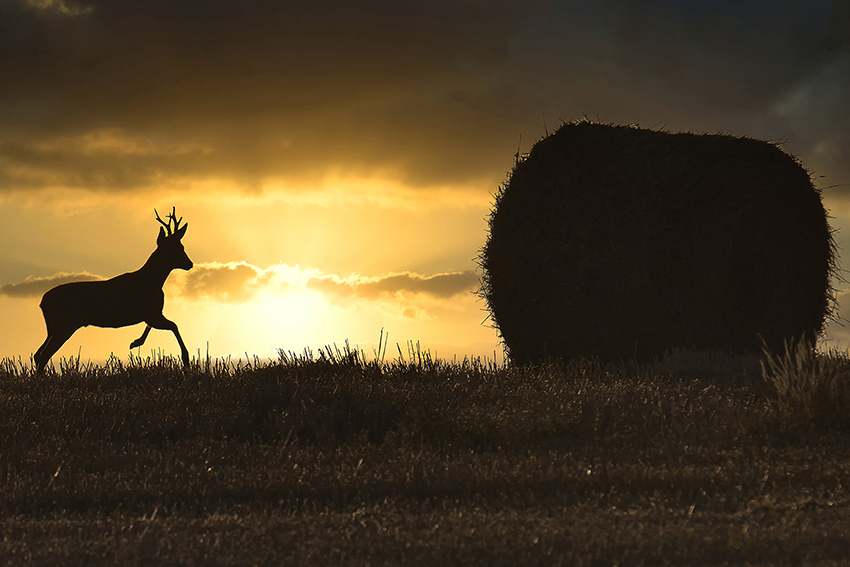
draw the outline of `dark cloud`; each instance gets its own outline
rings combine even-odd
[[[297,267],[278,265],[262,269],[244,262],[197,264],[188,272],[178,271],[173,273],[166,283],[168,295],[174,294],[191,301],[214,301],[228,303],[238,303],[253,300],[261,291],[268,290],[279,294],[291,289],[306,288],[320,292],[331,298],[355,297],[365,299],[403,299],[419,295],[437,299],[450,299],[460,294],[472,291],[478,287],[478,276],[472,271],[444,273],[428,276],[406,272],[368,278],[362,277],[341,278],[335,275],[313,275],[315,271],[303,271]],[[74,273],[61,272],[51,276],[38,278],[28,277],[22,282],[0,286],[0,295],[19,298],[39,296],[56,285],[69,282],[102,279],[86,272]],[[419,309],[409,305],[411,309]]]
[[[833,0],[769,0],[700,2],[693,0],[603,0],[593,3],[561,2],[550,7],[551,17],[534,45],[547,45],[550,56],[536,59],[536,67],[528,73],[538,88],[529,89],[529,96],[553,118],[573,119],[582,110],[593,118],[679,130],[719,131],[783,142],[786,150],[800,157],[825,186],[850,182],[850,129],[844,127],[850,114],[850,55],[825,48],[824,39],[828,32]],[[535,78],[554,75],[562,71],[563,79],[544,81]],[[835,9],[847,0],[835,0]],[[585,24],[580,30],[575,24],[576,20]]]
[[[186,299],[194,301],[209,300],[228,303],[235,303],[247,301],[255,297],[260,290],[269,289],[279,292],[286,289],[290,283],[276,277],[276,266],[262,269],[243,262],[232,262],[224,264],[216,263],[197,264],[188,272],[174,271],[167,281],[166,286],[170,293],[175,293]],[[41,296],[46,291],[60,284],[76,281],[85,281],[103,279],[98,276],[85,272],[74,273],[60,272],[46,277],[27,277],[24,281],[0,286],[0,294],[16,298]]]
[[[796,136],[798,154],[829,143],[840,149],[824,166],[833,169],[849,161],[846,129],[819,118],[816,100],[808,116],[782,114],[775,109],[792,91],[817,78],[836,52],[825,49],[846,39],[847,0],[771,0],[699,2],[695,0],[540,0],[444,0],[399,2],[392,0],[242,1],[0,0],[0,189],[61,185],[104,190],[138,189],[184,177],[234,179],[236,188],[259,187],[266,179],[317,180],[328,174],[386,174],[416,187],[456,185],[503,176],[521,133],[528,143],[543,133],[541,111],[551,125],[586,114],[624,122],[665,123],[677,128],[721,130],[774,138]],[[128,143],[101,145],[82,143],[81,136],[107,131]],[[845,99],[837,105],[841,117],[849,105]]]
[[[441,180],[440,168],[452,169],[451,177],[476,177],[454,151],[433,142],[483,136],[465,120],[434,109],[448,104],[453,84],[480,81],[481,71],[505,59],[510,37],[539,7],[528,1],[439,0],[432,2],[363,1],[267,2],[261,0],[194,2],[137,2],[105,0],[78,3],[90,11],[75,17],[57,17],[54,10],[36,9],[24,2],[3,4],[5,41],[0,40],[0,63],[5,79],[0,94],[0,121],[6,140],[0,150],[0,159],[7,164],[6,186],[33,186],[30,178],[14,171],[53,171],[61,184],[84,187],[114,184],[116,189],[142,185],[157,175],[228,176],[254,182],[272,175],[321,177],[330,167],[364,174],[378,167],[421,182]],[[169,160],[167,156],[129,152],[122,156],[70,146],[58,151],[40,143],[57,133],[82,134],[101,129],[116,129],[134,138],[206,143],[208,151],[191,159]],[[434,144],[433,151],[423,155],[421,149]]]
[[[263,270],[246,263],[229,263],[227,264],[206,264],[196,265],[189,271],[175,279],[178,283],[181,297],[192,300],[212,300],[221,302],[234,303],[242,302],[252,299],[260,291],[270,286],[274,275],[272,270]],[[284,286],[277,285],[278,290]]]
[[[850,49],[850,0],[835,0],[831,11],[829,23],[826,34],[824,38],[824,44],[827,48],[834,49]]]
[[[412,273],[391,274],[374,278],[357,278],[341,279],[336,276],[323,276],[311,278],[307,283],[307,287],[325,294],[342,298],[351,297],[367,298],[371,299],[399,295],[423,294],[438,299],[449,299],[459,294],[472,291],[478,287],[478,277],[474,272],[466,271],[424,276]]]
[[[45,277],[28,277],[22,282],[11,284],[7,284],[0,286],[0,295],[17,298],[34,297],[39,297],[49,290],[56,286],[66,283],[78,281],[86,281],[103,279],[98,276],[85,272],[74,273],[60,272],[53,275]]]
[[[449,299],[459,294],[475,290],[478,285],[478,276],[473,272],[453,272],[427,276],[406,272],[373,277],[359,277],[341,278],[336,275],[323,275],[283,265],[272,266],[264,269],[242,262],[225,263],[196,264],[192,270],[175,274],[169,281],[173,288],[181,297],[192,300],[210,300],[234,303],[248,301],[256,297],[262,290],[270,290],[276,293],[303,287],[337,299],[352,297],[367,299],[380,299],[403,300],[415,295],[422,295],[437,299]]]
[[[88,146],[85,140],[63,140],[47,145],[42,142],[15,140],[0,140],[0,163],[8,164],[5,170],[0,172],[0,181],[25,189],[35,189],[60,185],[95,190],[126,190],[149,187],[164,178],[186,174],[189,170],[206,171],[208,175],[216,173],[212,167],[203,165],[203,150],[153,146],[145,148],[121,146]]]

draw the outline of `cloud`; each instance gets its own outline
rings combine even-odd
[[[824,39],[824,44],[827,48],[834,49],[850,49],[850,0],[834,0],[833,6],[831,11],[829,23]]]
[[[370,277],[355,275],[344,278],[334,274],[323,274],[316,269],[278,264],[263,268],[244,262],[211,263],[196,263],[190,271],[173,271],[165,284],[167,296],[195,302],[241,303],[258,300],[263,293],[284,294],[301,290],[308,290],[321,293],[333,301],[349,298],[395,302],[414,313],[422,312],[417,305],[422,299],[444,301],[477,288],[479,277],[472,271],[443,273],[427,276],[409,272],[395,273]],[[0,286],[0,294],[12,297],[35,297],[60,284],[75,281],[103,279],[86,272],[74,273],[61,272],[47,277],[28,277],[22,282]]]
[[[103,279],[98,276],[85,272],[72,273],[64,272],[59,272],[53,275],[45,277],[27,277],[24,281],[17,283],[7,284],[0,286],[0,295],[17,298],[39,297],[52,288],[62,284],[71,282],[96,280]]]
[[[333,297],[342,298],[353,297],[371,299],[394,297],[404,298],[420,294],[436,299],[449,299],[459,294],[472,291],[478,287],[478,276],[471,271],[438,274],[430,276],[424,276],[410,272],[394,273],[370,278],[357,275],[346,278],[330,275],[315,277],[307,281],[307,287]]]
[[[166,288],[169,294],[178,295],[184,299],[192,301],[211,300],[226,303],[237,303],[252,300],[260,290],[271,289],[278,291],[285,289],[286,284],[275,277],[275,267],[261,269],[243,262],[233,262],[225,264],[217,263],[196,264],[189,272],[174,271],[167,281]],[[72,273],[59,272],[53,275],[45,277],[27,277],[24,281],[0,286],[0,294],[15,298],[38,297],[48,290],[60,284],[77,281],[101,280],[101,277],[85,272]]]
[[[289,287],[302,283],[313,274],[316,270],[302,270],[284,265],[276,265],[263,269],[244,262],[234,262],[224,263],[212,262],[210,263],[196,263],[190,271],[173,271],[165,285],[166,293],[190,301],[214,301],[224,303],[239,303],[254,300],[262,290],[277,293],[285,292]],[[100,280],[104,278],[85,272],[70,273],[66,272],[60,272],[46,277],[27,277],[24,281],[0,286],[0,295],[18,298],[39,296],[48,290],[60,284],[77,281]]]
[[[413,307],[418,297],[433,300],[448,300],[458,295],[472,291],[478,287],[478,276],[472,271],[443,273],[427,276],[409,272],[395,273],[369,277],[356,274],[348,277],[341,277],[335,274],[323,274],[315,269],[278,264],[263,269],[245,262],[214,263],[197,264],[187,272],[173,272],[168,282],[170,292],[192,301],[210,300],[229,303],[236,303],[254,300],[263,292],[282,293],[304,289],[318,292],[335,301],[350,298],[397,301]]]
[[[196,263],[190,271],[173,271],[163,287],[169,301],[186,301],[196,303],[241,304],[261,302],[270,297],[284,297],[291,294],[310,293],[320,294],[330,303],[342,303],[398,319],[431,319],[433,314],[451,308],[456,297],[477,289],[479,277],[472,271],[443,273],[428,276],[409,272],[393,273],[370,277],[356,275],[341,277],[335,274],[324,274],[315,269],[279,264],[261,268],[245,262],[212,263]],[[62,273],[40,278],[29,277],[22,282],[0,286],[0,294],[16,298],[36,297],[53,287],[65,282],[100,279],[88,273]]]
[[[850,183],[850,130],[842,126],[850,115],[850,54],[824,48],[824,38],[830,26],[830,15],[848,0],[817,0],[813,2],[757,0],[743,3],[725,0],[709,4],[688,0],[684,2],[607,0],[577,7],[578,3],[562,2],[550,5],[549,33],[541,33],[538,43],[547,46],[551,57],[538,60],[535,78],[567,69],[577,87],[571,89],[555,79],[545,83],[536,78],[539,89],[529,89],[542,109],[576,108],[600,119],[666,128],[670,130],[719,131],[783,142],[785,150],[798,156],[824,186]],[[827,199],[844,198],[838,193],[826,191]],[[556,116],[571,120],[576,114],[567,112]],[[583,29],[574,29],[577,21],[583,23]]]
[[[84,6],[70,1],[60,0],[26,0],[26,5],[30,8],[52,15],[57,15],[69,17],[85,15],[91,12],[93,8],[90,6]]]
[[[193,301],[211,300],[224,303],[239,303],[252,300],[262,291],[269,290],[280,292],[287,288],[287,282],[282,282],[276,273],[277,266],[263,269],[244,262],[214,263],[196,264],[189,272],[177,273],[169,280],[170,289],[185,299]]]
[[[471,292],[478,288],[479,278],[473,271],[443,273],[427,276],[409,272],[395,273],[369,277],[356,274],[343,278],[337,275],[316,275],[307,280],[305,287],[310,290],[320,292],[332,303],[354,306],[378,312],[383,316],[398,319],[408,319],[419,320],[432,319],[447,309],[451,310],[458,297],[465,295],[471,299]]]
[[[456,191],[495,188],[509,167],[520,134],[526,146],[558,121],[588,115],[610,120],[693,130],[716,130],[789,141],[788,148],[829,177],[826,184],[843,183],[850,157],[844,118],[850,111],[850,98],[839,74],[824,73],[841,54],[824,48],[846,39],[847,0],[680,1],[482,0],[267,2],[263,0],[190,2],[110,0],[33,0],[0,3],[0,64],[5,81],[0,93],[0,191],[71,187],[94,191],[139,191],[162,186],[211,186],[233,191],[284,190],[316,186],[331,178],[388,179],[423,192],[451,186]],[[826,110],[816,88],[825,83],[837,101]],[[801,103],[793,114],[783,110],[794,95]]]
[[[46,1],[28,4],[4,3],[0,11],[0,65],[4,70],[4,88],[0,94],[0,124],[5,132],[0,157],[11,171],[37,172],[46,167],[58,185],[127,188],[138,170],[143,173],[135,188],[161,176],[169,181],[179,175],[232,177],[247,186],[273,176],[321,178],[331,168],[337,173],[391,171],[417,185],[481,177],[481,167],[468,164],[475,150],[459,155],[455,150],[471,137],[486,145],[487,137],[468,125],[472,115],[451,100],[456,90],[485,80],[486,70],[506,59],[509,41],[521,24],[540,10],[541,2],[459,0],[396,3],[390,0],[293,2],[223,1],[177,3],[153,0],[142,7],[134,1],[94,0],[78,4],[88,12],[81,18],[53,18],[49,14],[69,2]],[[58,151],[40,144],[60,136],[80,136],[106,130],[118,131],[137,140],[207,141],[208,152],[173,162],[163,155],[113,152],[83,153],[72,143]],[[42,181],[7,172],[5,188],[23,188]],[[422,146],[433,146],[425,155]]]
[[[205,151],[196,145],[184,145],[146,140],[132,140],[110,131],[98,131],[74,138],[66,137],[46,141],[0,140],[0,158],[7,166],[0,176],[0,183],[7,183],[21,189],[35,189],[47,187],[64,187],[83,188],[93,191],[105,190],[120,191],[145,188],[155,185],[165,178],[171,179],[185,175],[193,169],[198,173],[205,170],[208,175],[216,171],[210,167],[203,167]]]

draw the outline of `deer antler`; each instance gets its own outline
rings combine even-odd
[[[171,223],[174,222],[174,233],[179,229],[179,225],[183,218],[181,216],[179,220],[176,217],[176,207],[172,206],[172,213],[167,215],[168,222],[163,221],[159,216],[155,208],[156,219],[166,228],[168,237],[172,235]]]
[[[169,236],[172,234],[171,225],[170,227],[171,220],[171,216],[166,216],[169,220],[167,223],[160,218],[156,209],[154,209],[155,211],[156,219],[159,223],[163,225],[167,231],[167,235]]]
[[[179,228],[179,225],[182,221],[183,217],[180,217],[180,220],[176,219],[175,208],[173,205],[172,209],[172,213],[169,215],[171,219],[175,221],[175,225],[174,229],[175,233]]]

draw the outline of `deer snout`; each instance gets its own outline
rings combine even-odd
[[[181,249],[180,252],[175,259],[175,267],[185,270],[189,270],[193,267],[193,263],[184,250]]]

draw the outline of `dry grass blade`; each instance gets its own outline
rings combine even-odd
[[[775,387],[782,410],[796,420],[813,424],[821,427],[845,429],[850,428],[850,360],[846,354],[835,352],[827,354],[818,353],[808,341],[804,340],[785,341],[783,354],[773,354],[764,346],[764,358],[761,364],[764,379]]]

